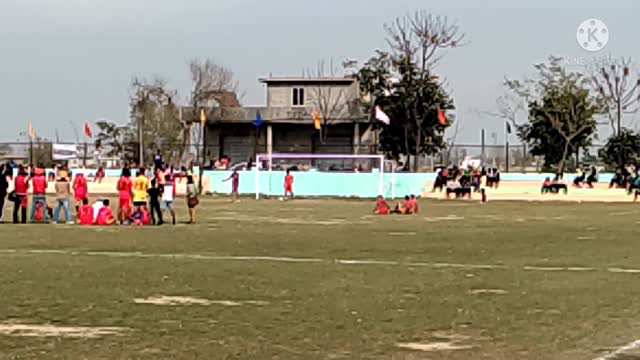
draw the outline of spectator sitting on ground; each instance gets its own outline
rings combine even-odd
[[[410,199],[412,207],[412,210],[413,214],[418,214],[419,212],[419,206],[415,195],[411,194],[413,195],[410,195]]]
[[[390,206],[384,199],[382,195],[378,196],[376,202],[376,206],[374,209],[374,214],[377,215],[388,215],[390,212]]]
[[[609,188],[613,188],[614,186],[617,188],[626,188],[627,181],[627,177],[623,172],[622,170],[618,169],[613,176],[610,182],[609,187]]]
[[[592,166],[591,171],[591,172],[587,178],[586,181],[586,183],[589,188],[594,188],[593,183],[597,183],[598,181],[598,175],[597,170],[595,166]]]
[[[464,177],[459,177],[453,180],[447,182],[447,187],[446,194],[447,198],[450,198],[450,194],[454,194],[456,198],[460,198],[466,196],[471,197],[471,188],[469,183],[465,181]]]
[[[110,208],[110,201],[107,199],[105,199],[102,204],[103,206],[99,209],[98,214],[96,221],[96,225],[107,226],[113,225],[115,223],[115,219],[112,212]]]
[[[405,199],[404,203],[400,202],[397,203],[395,208],[393,212],[395,214],[408,214],[413,213],[408,211],[412,211],[412,207],[410,198],[407,194],[404,199]]]
[[[82,201],[82,205],[79,207],[78,212],[78,223],[81,225],[89,225],[93,224],[93,215],[94,211],[87,198],[83,198]]]
[[[441,193],[443,189],[447,182],[448,172],[446,168],[439,168],[436,173],[436,177],[433,185],[432,192],[436,191],[437,188]]]
[[[498,188],[500,180],[500,173],[498,169],[496,168],[490,168],[487,173],[486,178],[486,186],[490,188]]]
[[[562,174],[557,174],[554,178],[550,188],[550,193],[558,194],[562,189],[564,193],[566,195],[568,191],[568,188],[565,181],[564,180]]]
[[[581,188],[583,184],[583,183],[586,179],[586,175],[585,174],[581,169],[577,169],[576,172],[577,175],[576,176],[573,181],[573,186]]]
[[[544,181],[541,189],[541,193],[544,194],[548,192],[553,192],[553,183],[550,178],[551,177],[546,177]]]
[[[628,194],[631,194],[635,189],[637,193],[637,191],[640,190],[640,175],[636,173],[634,176],[630,176],[628,180],[628,185],[627,190]]]

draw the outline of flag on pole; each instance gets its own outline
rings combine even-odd
[[[207,120],[206,114],[204,109],[201,109],[200,114],[200,123],[203,128]]]
[[[257,127],[260,127],[263,121],[262,120],[261,114],[259,110],[258,112],[257,110],[256,117],[252,122],[253,125]]]
[[[439,107],[437,111],[438,121],[440,125],[446,125],[446,115],[444,111],[440,108]]]
[[[512,132],[511,126],[507,121],[506,124],[506,128],[507,134],[511,134]]]
[[[84,130],[86,137],[91,138],[92,138],[92,132],[89,123],[86,122],[84,128]]]
[[[321,122],[319,114],[316,110],[312,114],[314,126],[316,130],[320,130],[321,128]]]
[[[381,122],[387,125],[390,125],[390,120],[389,116],[385,113],[383,111],[379,106],[376,106],[375,109],[375,118]]]
[[[31,140],[35,140],[36,135],[35,132],[34,128],[33,128],[31,123],[29,123],[28,132],[28,134]]]

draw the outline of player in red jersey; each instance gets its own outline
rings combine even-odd
[[[78,223],[81,225],[91,225],[93,222],[93,208],[89,203],[87,198],[83,198],[82,201],[82,205],[78,210]]]
[[[74,195],[76,212],[78,213],[80,205],[82,204],[82,200],[88,197],[88,185],[86,179],[82,173],[78,173],[75,177],[73,184]]]
[[[388,203],[384,200],[383,196],[379,195],[377,199],[376,204],[376,206],[374,210],[374,214],[377,215],[388,215],[390,212],[390,207]]]
[[[284,197],[286,200],[290,194],[291,199],[292,198],[294,197],[293,190],[293,186],[294,178],[292,174],[291,176],[291,172],[290,169],[287,169],[284,184]]]
[[[232,189],[231,193],[233,202],[234,201],[236,201],[238,197],[239,179],[239,174],[236,169],[234,169],[232,175],[231,173],[230,177],[222,181],[225,182],[231,180],[232,180]]]
[[[132,190],[133,184],[130,178],[131,174],[129,168],[124,168],[121,176],[117,184],[117,188],[119,195],[118,218],[121,224],[127,224],[131,216],[131,206]]]
[[[113,225],[115,222],[112,212],[110,208],[110,203],[108,199],[103,201],[103,207],[99,210],[96,222],[96,225],[106,226],[111,225]]]

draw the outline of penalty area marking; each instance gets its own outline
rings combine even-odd
[[[617,358],[618,356],[622,355],[626,352],[640,348],[640,340],[636,340],[624,346],[606,354],[596,358],[593,360],[613,360]]]

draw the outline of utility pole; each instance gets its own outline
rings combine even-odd
[[[202,193],[204,169],[206,158],[206,132],[207,124],[206,126],[207,119],[206,114],[204,109],[201,109],[200,114],[200,120],[202,135],[202,159],[200,165],[198,181],[199,181],[198,189],[199,193]]]
[[[505,122],[505,151],[506,165],[505,169],[508,174],[509,171],[509,135],[510,131],[509,124],[508,122]]]

